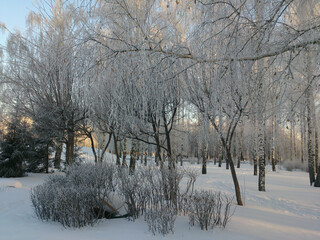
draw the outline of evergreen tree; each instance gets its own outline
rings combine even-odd
[[[19,119],[13,121],[8,124],[7,132],[4,136],[3,142],[1,143],[0,164],[0,177],[21,177],[25,175],[25,172],[42,172],[47,169],[49,164],[48,160],[49,152],[49,147],[46,140],[34,135],[32,126],[27,121]]]

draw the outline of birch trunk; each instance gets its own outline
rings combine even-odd
[[[291,118],[290,125],[290,139],[289,143],[290,141],[289,148],[289,160],[292,161],[293,161],[293,127],[292,120]]]
[[[314,171],[314,158],[313,150],[312,131],[312,125],[311,112],[311,108],[310,103],[311,105],[311,100],[309,94],[311,93],[307,93],[307,124],[308,128],[307,137],[308,158],[308,165],[309,175],[310,185],[312,185],[315,180]],[[310,91],[309,89],[308,92]]]
[[[295,161],[296,161],[298,157],[297,154],[296,138],[296,132],[295,121],[293,121],[293,157]]]
[[[314,140],[314,171],[316,176],[317,170],[318,162],[319,153],[318,136],[318,129],[317,124],[314,124],[313,128]],[[313,98],[312,105],[312,118],[314,123],[318,122],[317,121],[315,107],[315,101],[312,93],[312,100]]]
[[[263,114],[260,109],[259,111],[258,120],[258,143],[259,163],[259,172],[258,187],[259,191],[265,191],[265,147],[264,134],[265,122],[263,118]],[[260,106],[262,110],[263,107],[264,106]],[[258,105],[262,105],[261,103]]]
[[[240,137],[238,138],[239,150],[238,152],[240,153],[240,157],[239,155],[238,158],[237,168],[240,168],[241,161],[245,160],[244,159],[243,154],[243,139],[244,125],[245,124],[241,123],[240,128]]]
[[[301,150],[300,148],[300,155],[301,163],[305,162],[304,161],[304,147],[305,133],[304,124],[305,120],[304,113],[304,109],[305,108],[301,107],[300,120],[300,140],[301,138],[300,146]]]
[[[264,86],[263,81],[264,83],[263,75],[264,59],[256,61],[258,96],[257,94],[258,108],[257,114],[258,134],[258,144],[259,166],[259,172],[258,187],[259,191],[265,191],[265,143],[264,134],[265,130],[264,109]],[[259,31],[263,24],[264,18],[264,0],[255,0],[256,8],[256,19],[258,30]],[[258,33],[258,40],[262,37],[260,33]],[[259,51],[259,46],[258,49]]]
[[[208,145],[206,144],[201,144],[203,145],[202,150],[202,174],[207,174],[207,165],[208,149]]]
[[[313,129],[312,108],[312,100],[313,102],[312,93],[312,88],[311,84],[312,84],[311,80],[312,76],[311,71],[311,58],[310,53],[307,49],[307,54],[306,59],[307,57],[307,63],[306,68],[307,72],[308,84],[306,93],[307,105],[307,125],[308,129],[307,134],[307,138],[308,158],[308,165],[309,175],[310,185],[311,185],[315,182],[314,167],[314,157],[313,146],[312,135]]]

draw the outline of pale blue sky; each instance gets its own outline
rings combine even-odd
[[[25,30],[25,21],[27,16],[30,11],[35,9],[35,0],[0,0],[0,22],[5,24],[7,28],[11,31],[18,30],[22,32],[26,31]],[[4,33],[0,31],[0,45],[5,45],[8,34]]]

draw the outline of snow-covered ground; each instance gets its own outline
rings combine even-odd
[[[103,220],[93,227],[87,227],[80,229],[65,229],[59,223],[49,222],[43,222],[36,217],[30,202],[30,189],[44,181],[46,174],[30,174],[25,178],[0,179],[0,240],[33,240],[37,239],[54,240],[112,240],[135,239],[139,240],[166,239],[176,240],[181,239],[199,240],[212,239],[234,239],[238,240],[261,239],[278,239],[285,240],[320,239],[320,188],[309,187],[308,173],[303,172],[279,170],[275,173],[268,170],[266,180],[266,192],[257,192],[257,177],[252,174],[253,170],[251,165],[245,163],[237,172],[245,203],[245,207],[237,207],[231,221],[224,230],[218,228],[208,231],[201,231],[198,226],[189,226],[187,217],[178,217],[175,223],[175,232],[164,237],[160,235],[154,236],[148,230],[147,224],[141,219],[134,222],[123,219]],[[234,194],[233,186],[230,174],[225,168],[219,168],[210,162],[207,175],[199,175],[196,185],[197,188],[216,190],[220,190],[227,193]],[[186,167],[197,169],[200,174],[201,166],[194,164],[190,164]]]

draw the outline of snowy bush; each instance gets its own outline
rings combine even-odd
[[[167,168],[160,169],[149,169],[149,171],[145,171],[146,180],[147,184],[145,186],[149,194],[147,208],[146,207],[145,219],[147,222],[150,231],[154,234],[158,233],[164,235],[173,232],[175,220],[178,213],[178,201],[180,198],[180,189],[179,185],[184,174],[180,171],[175,170],[171,170]]]
[[[147,192],[143,191],[144,189],[144,180],[141,176],[140,172],[138,171],[133,172],[135,173],[129,174],[129,169],[125,168],[120,168],[118,173],[119,181],[119,191],[121,195],[123,197],[126,204],[128,214],[133,220],[137,218],[142,214],[145,208],[145,203],[147,196]]]
[[[207,230],[216,226],[220,226],[225,227],[230,219],[232,214],[230,210],[231,210],[231,205],[233,200],[234,199],[230,197],[219,192],[205,191],[195,191],[195,193],[187,198],[184,198],[184,205],[186,209],[185,212],[188,212],[189,220],[190,225],[194,225],[196,221],[198,222],[202,230]]]
[[[169,206],[164,202],[159,202],[157,205],[153,206],[146,211],[145,218],[148,224],[149,230],[150,231],[155,235],[157,233],[161,233],[159,234],[165,235],[171,232],[173,233],[174,226],[175,220],[177,215],[175,209],[174,209]]]
[[[170,170],[164,167],[161,169],[149,167],[142,167],[130,174],[128,169],[124,168],[119,170],[119,186],[120,194],[124,197],[130,218],[133,220],[143,215],[145,220],[147,223],[150,231],[154,234],[159,233],[163,235],[173,232],[174,224],[178,211],[178,202],[180,198],[180,189],[179,185],[183,176],[182,171]]]
[[[47,221],[57,221],[67,227],[81,227],[95,224],[99,218],[125,217],[134,220],[142,216],[147,223],[150,231],[154,234],[158,233],[164,235],[173,232],[175,220],[178,214],[187,214],[192,225],[198,222],[202,230],[218,226],[225,226],[230,218],[231,198],[218,192],[216,193],[205,191],[194,191],[194,184],[198,175],[195,171],[182,171],[165,168],[141,167],[132,172],[127,168],[122,168],[109,164],[83,164],[70,166],[64,175],[50,177],[45,183],[32,189],[31,198],[36,214],[41,219]],[[180,185],[183,177],[187,177],[185,189],[181,189]],[[119,208],[126,212],[119,216]]]
[[[281,166],[288,171],[299,170],[305,171],[306,172],[308,171],[308,167],[307,162],[301,163],[303,162],[299,161],[295,160],[296,161],[291,160],[287,160],[283,162],[282,161]]]
[[[128,169],[124,168],[119,170],[119,188],[120,192],[124,197],[126,204],[128,208],[128,212],[134,219],[140,216],[145,212],[146,208],[158,204],[159,201],[165,200],[170,203],[172,207],[176,208],[178,196],[180,192],[179,184],[183,176],[182,172],[176,171],[177,170],[171,171],[165,168],[162,169],[146,167],[146,168],[143,167],[130,174]]]
[[[90,164],[84,164],[86,165],[73,166],[69,168],[65,176],[52,176],[43,184],[36,187],[31,190],[31,200],[37,216],[41,219],[48,221],[50,220],[60,222],[63,226],[72,227],[82,227],[88,225],[93,225],[99,218],[106,217],[106,214],[117,213],[111,202],[112,194],[115,188],[114,182],[112,180],[115,173],[115,169],[112,165],[100,164],[96,165]]]

